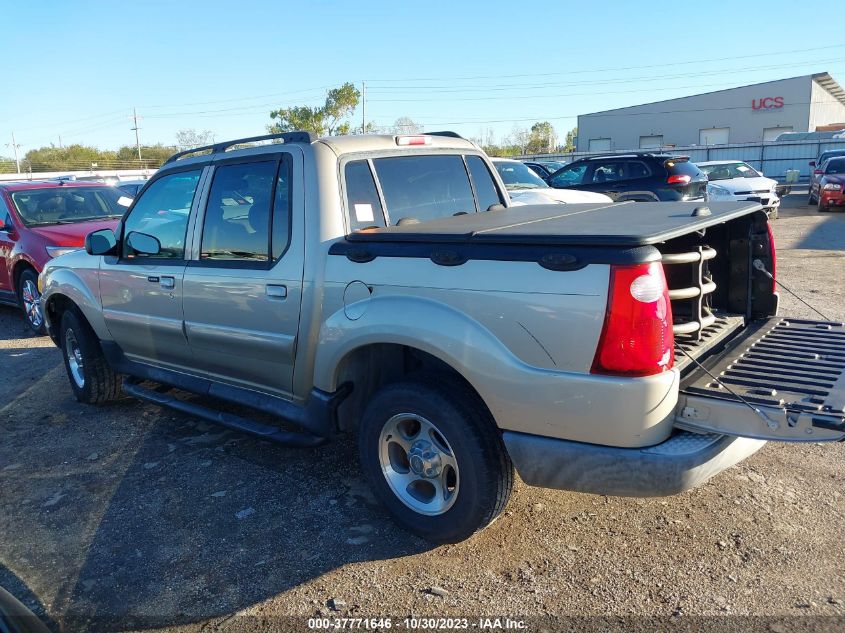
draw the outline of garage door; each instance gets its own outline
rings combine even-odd
[[[640,136],[639,144],[639,148],[643,149],[658,148],[663,145],[663,135],[649,135],[647,136]]]
[[[718,128],[700,129],[699,140],[699,145],[723,145],[729,143],[729,128],[726,127],[722,128]]]
[[[775,141],[780,134],[793,132],[793,126],[789,126],[787,127],[780,127],[764,128],[763,133],[763,141],[768,142]]]
[[[589,139],[589,152],[599,152],[610,151],[611,147],[611,139],[607,138],[600,138],[596,139]]]

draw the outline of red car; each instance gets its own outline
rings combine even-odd
[[[817,199],[818,211],[826,211],[835,206],[845,206],[845,157],[837,157],[826,160],[820,167],[820,173],[817,182],[811,182],[810,197]]]
[[[115,188],[99,183],[64,181],[0,182],[0,303],[19,306],[24,312],[28,326],[34,333],[41,333],[45,330],[39,302],[40,295],[37,284],[38,275],[47,261],[64,253],[81,248],[88,233],[104,228],[115,228],[126,209],[121,203],[129,203],[126,194]]]

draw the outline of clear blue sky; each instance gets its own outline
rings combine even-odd
[[[845,81],[845,43],[836,28],[826,31],[815,6],[786,1],[660,4],[607,0],[603,2],[405,2],[377,2],[161,0],[114,2],[3,2],[0,44],[3,85],[0,101],[0,155],[11,156],[10,137],[14,130],[22,152],[50,143],[83,143],[106,149],[134,143],[130,114],[137,106],[143,143],[174,143],[176,131],[187,128],[212,130],[218,140],[264,133],[271,109],[293,105],[318,105],[328,89],[349,81],[367,84],[366,119],[385,126],[406,115],[431,130],[449,128],[471,137],[490,127],[498,138],[538,120],[551,120],[560,136],[575,125],[577,114],[821,71]],[[360,109],[353,120],[360,125]]]

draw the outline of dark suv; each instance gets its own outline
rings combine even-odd
[[[547,183],[554,188],[592,191],[606,194],[616,201],[672,201],[705,200],[707,176],[685,156],[649,153],[634,153],[622,155],[600,156],[581,159],[571,163],[551,174]]]

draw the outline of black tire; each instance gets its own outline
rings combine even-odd
[[[822,201],[820,197],[817,202],[817,211],[820,212],[825,212],[829,210],[830,209],[826,206],[822,204]]]
[[[812,194],[812,188],[810,191],[807,205],[810,206],[817,204],[817,200]]]
[[[484,528],[497,518],[507,503],[513,487],[514,471],[499,431],[484,404],[469,388],[455,382],[448,382],[428,376],[420,376],[414,379],[388,385],[376,393],[365,410],[359,431],[359,447],[362,470],[377,497],[386,507],[399,525],[423,538],[436,543],[452,543],[462,541]],[[402,414],[418,415],[432,422],[451,450],[457,467],[455,496],[451,506],[440,514],[430,515],[414,510],[393,491],[380,462],[380,446],[382,431],[394,417]]]
[[[19,276],[17,281],[18,303],[23,313],[25,322],[29,330],[38,335],[43,335],[46,331],[43,317],[40,308],[37,303],[40,296],[38,289],[38,276],[35,270],[31,268],[26,268]],[[32,299],[36,302],[34,306],[32,304]]]
[[[121,395],[122,377],[111,369],[107,363],[96,335],[82,315],[73,307],[64,312],[61,318],[59,337],[64,363],[71,387],[77,400],[87,404],[101,404],[118,399]],[[79,351],[74,369],[71,359],[71,349]]]

